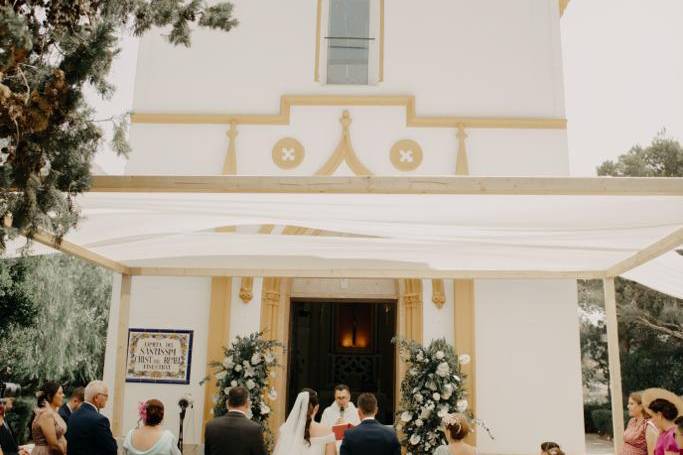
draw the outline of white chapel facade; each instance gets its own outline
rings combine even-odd
[[[437,0],[422,2],[406,0],[232,0],[240,25],[228,33],[197,30],[191,48],[171,47],[160,34],[150,33],[140,41],[131,131],[132,153],[125,171],[127,175],[395,176],[567,176],[569,172],[560,35],[561,10],[567,3],[554,0]],[[290,334],[292,301],[310,299],[395,301],[397,312],[395,333],[426,343],[441,336],[472,357],[470,372],[473,411],[493,429],[495,441],[480,432],[477,439],[480,454],[533,454],[542,440],[557,440],[570,453],[584,453],[580,351],[576,280],[467,280],[395,279],[388,274],[380,279],[245,277],[165,277],[135,276],[130,279],[130,327],[194,330],[190,385],[124,384],[125,398],[113,426],[119,433],[135,426],[137,402],[152,397],[162,399],[170,410],[184,393],[191,392],[196,405],[186,421],[186,443],[200,443],[213,391],[198,383],[209,373],[207,362],[221,355],[221,347],[236,336],[263,330],[287,344]],[[218,228],[227,236],[334,236],[354,233],[327,232],[313,227],[254,224]],[[274,408],[274,420],[283,419],[288,376],[285,370],[276,381],[281,400]],[[121,279],[114,285],[109,336],[116,340]],[[105,381],[115,382],[116,345],[109,343],[105,363]],[[212,264],[221,258],[196,257],[196,264]],[[167,425],[177,428],[177,415],[169,411]],[[395,387],[402,371],[397,365]]]

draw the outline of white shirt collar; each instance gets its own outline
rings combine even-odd
[[[362,421],[375,420],[375,417],[366,417],[362,419]]]
[[[241,414],[247,417],[246,411],[245,413],[244,411],[237,409],[228,409],[228,412],[236,412]]]
[[[95,409],[98,413],[100,412],[98,408],[92,403],[85,401],[84,400],[83,404],[86,404],[90,406]]]

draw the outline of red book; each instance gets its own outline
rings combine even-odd
[[[332,426],[332,431],[334,432],[336,440],[338,441],[342,440],[345,432],[349,429],[353,427],[354,426],[348,423],[344,423],[346,424],[341,424]]]

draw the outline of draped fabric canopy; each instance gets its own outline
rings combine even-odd
[[[641,194],[637,191],[616,194],[514,194],[515,188],[495,194],[440,194],[436,191],[411,191],[410,179],[404,179],[404,189],[377,193],[314,190],[285,192],[195,192],[192,188],[169,191],[139,188],[132,192],[103,190],[90,192],[76,198],[84,217],[78,228],[66,236],[67,241],[142,273],[148,268],[161,275],[166,268],[170,274],[218,274],[281,276],[335,276],[494,277],[589,277],[604,273],[667,238],[669,247],[651,257],[655,259],[626,272],[624,276],[677,297],[683,297],[683,257],[672,250],[683,244],[683,191],[674,190],[663,194]],[[271,234],[258,233],[258,226],[276,225]],[[287,178],[278,180],[280,187],[287,189]],[[36,244],[33,253],[42,253],[44,249]]]

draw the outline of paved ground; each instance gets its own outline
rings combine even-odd
[[[601,439],[598,435],[594,434],[586,434],[586,453],[589,455],[610,455],[614,454],[613,446],[613,442],[611,440]]]

